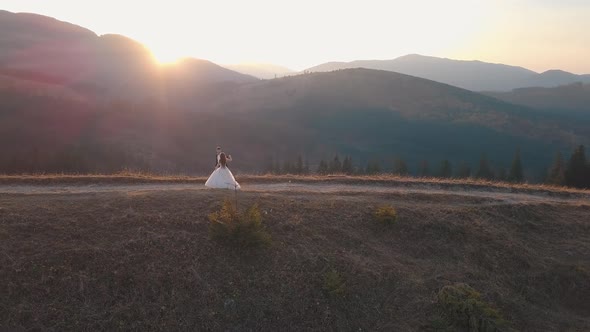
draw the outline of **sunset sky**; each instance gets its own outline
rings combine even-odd
[[[220,64],[251,62],[273,63],[300,70],[328,61],[349,61],[359,59],[390,59],[411,53],[470,60],[475,59],[521,66],[540,72],[557,68],[577,73],[590,73],[590,0],[445,0],[391,0],[381,1],[311,0],[289,1],[268,0],[206,1],[140,1],[2,0],[0,8],[15,12],[31,12],[50,16],[89,28],[98,34],[119,33],[140,41],[150,48],[159,60],[166,62],[188,56],[207,59]]]

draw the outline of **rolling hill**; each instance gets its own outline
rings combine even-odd
[[[158,66],[147,49],[137,42],[120,35],[98,36],[86,29],[52,19],[33,15],[2,12],[0,35],[0,150],[0,172],[111,172],[126,168],[165,172],[208,173],[213,147],[220,144],[236,158],[234,170],[252,172],[265,170],[271,161],[293,160],[300,154],[313,166],[338,154],[352,155],[354,166],[363,167],[371,160],[380,160],[385,170],[391,169],[393,158],[405,158],[413,172],[422,160],[430,161],[434,171],[442,159],[448,159],[455,165],[466,160],[474,169],[482,153],[486,153],[495,168],[507,167],[516,148],[521,148],[527,179],[540,179],[556,150],[569,151],[575,144],[589,143],[588,123],[512,104],[463,89],[429,80],[383,70],[353,69],[300,75],[270,80],[261,80],[223,68],[206,60],[186,59],[170,66]],[[37,35],[35,30],[47,30]],[[14,31],[29,31],[22,35]]]
[[[578,82],[590,82],[590,75],[578,75],[558,70],[551,70],[543,73],[539,73],[520,67],[474,61],[463,61],[412,54],[389,60],[360,60],[349,62],[331,62],[308,68],[307,72],[323,72],[349,68],[363,68],[392,71],[445,83],[473,91],[509,91],[516,88],[529,87],[551,87]]]
[[[521,148],[528,179],[534,179],[545,171],[555,151],[588,141],[588,123],[566,120],[455,87],[397,73],[364,69],[352,69],[327,73],[317,73],[242,84],[216,85],[194,97],[198,102],[184,106],[155,100],[138,101],[97,102],[47,94],[44,89],[17,92],[11,84],[2,91],[3,108],[0,113],[3,156],[0,165],[3,172],[13,172],[15,165],[26,164],[25,169],[53,171],[114,171],[125,167],[163,172],[207,173],[211,166],[210,161],[213,147],[220,144],[234,156],[236,171],[264,171],[269,159],[282,160],[294,159],[300,153],[314,166],[322,159],[331,159],[336,153],[351,155],[357,166],[364,166],[371,159],[381,160],[387,170],[395,156],[404,158],[414,171],[421,160],[426,159],[434,165],[446,158],[456,165],[460,161],[469,161],[474,168],[482,152],[498,166],[508,166],[516,147]],[[18,146],[8,142],[19,142]]]
[[[557,112],[563,115],[572,115],[585,116],[590,120],[590,84],[575,83],[552,88],[525,88],[515,89],[510,92],[484,92],[488,95],[512,103],[526,106],[552,112]]]
[[[296,72],[288,68],[281,66],[271,64],[255,63],[244,63],[240,64],[226,65],[223,66],[231,70],[244,74],[256,77],[262,79],[269,79],[286,76],[287,75],[295,74]]]

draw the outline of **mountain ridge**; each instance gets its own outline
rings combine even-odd
[[[101,93],[110,98],[125,97],[143,98],[162,88],[162,83],[171,84],[167,90],[173,90],[178,84],[180,78],[186,86],[190,83],[215,82],[241,82],[256,81],[256,78],[229,70],[207,60],[183,61],[173,65],[160,65],[147,47],[131,38],[117,34],[105,34],[100,36],[89,30],[73,24],[37,14],[25,14],[2,11],[0,15],[0,70],[5,75],[21,72],[36,72],[38,77],[61,77],[59,84],[76,89],[83,85],[82,93]],[[183,71],[191,72],[190,76],[177,74]],[[35,75],[28,75],[30,79],[34,79]],[[26,33],[17,33],[17,31],[26,31]]]
[[[509,92],[482,92],[485,94],[510,103],[529,107],[563,115],[572,114],[586,115],[590,120],[590,84],[575,83],[561,86],[551,88],[535,87],[531,87],[515,89]]]
[[[357,60],[349,62],[330,62],[308,68],[304,72],[318,72],[360,67],[370,69],[387,70],[429,79],[474,91],[507,91],[521,87],[544,86],[548,87],[574,83],[578,80],[583,82],[590,81],[590,75],[577,75],[563,71],[559,74],[552,70],[542,73],[538,73],[522,67],[502,64],[490,63],[477,60],[458,60],[413,54],[410,54],[393,59],[387,60]]]
[[[261,161],[271,158],[283,161],[301,153],[312,165],[337,153],[351,155],[360,168],[376,157],[387,163],[395,156],[403,158],[412,166],[425,159],[436,161],[447,159],[454,163],[468,160],[473,166],[484,152],[501,167],[508,165],[512,156],[509,152],[520,146],[530,177],[538,178],[553,157],[548,151],[566,150],[577,144],[590,142],[586,123],[541,112],[437,81],[384,70],[350,69],[324,73],[308,73],[270,80],[263,80],[237,73],[206,60],[188,59],[173,65],[158,66],[147,48],[126,37],[117,35],[91,36],[79,42],[53,47],[45,41],[64,41],[59,35],[49,37],[41,43],[10,34],[0,28],[0,59],[9,52],[4,46],[16,40],[28,56],[16,58],[13,66],[0,66],[0,129],[1,143],[0,171],[8,172],[21,171],[110,172],[124,167],[162,172],[207,172],[211,164],[197,156],[207,156],[212,146],[228,146],[240,162],[237,170],[262,171]]]
[[[38,150],[46,156],[35,157],[45,170],[109,172],[123,167],[161,172],[185,172],[203,174],[211,167],[209,160],[198,157],[209,155],[213,146],[222,145],[240,162],[235,165],[237,172],[259,172],[264,170],[270,159],[284,161],[301,154],[314,168],[321,159],[332,159],[335,153],[352,156],[356,166],[365,168],[366,162],[378,158],[388,170],[393,157],[403,158],[413,168],[422,160],[429,160],[432,164],[446,158],[456,165],[464,160],[475,167],[481,154],[485,152],[495,168],[507,167],[515,148],[520,146],[528,179],[534,180],[544,173],[554,154],[547,151],[566,151],[574,145],[590,141],[590,136],[583,123],[556,118],[530,109],[449,85],[397,73],[364,69],[349,69],[328,73],[314,73],[276,79],[205,87],[194,102],[181,105],[163,100],[136,102],[123,100],[104,104],[62,96],[58,98],[48,95],[31,96],[28,90],[18,93],[0,88],[1,99],[6,105],[0,114],[3,123],[0,132],[5,142],[21,142],[17,149],[12,145],[0,145],[5,153],[0,160],[0,171],[8,172],[18,158],[28,158]],[[59,140],[51,128],[62,126],[66,118],[70,128]],[[67,166],[51,166],[53,158],[62,161],[79,160]],[[65,149],[68,154],[51,156]]]
[[[295,71],[283,66],[273,64],[265,63],[242,63],[238,64],[221,65],[224,67],[237,72],[248,75],[256,77],[262,79],[270,79],[280,77],[287,75],[295,74]]]

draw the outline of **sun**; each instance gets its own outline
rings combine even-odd
[[[185,55],[183,55],[176,51],[176,49],[171,47],[156,47],[150,46],[152,47],[148,47],[156,60],[161,64],[172,64],[177,62]]]
[[[178,62],[182,58],[187,56],[187,54],[183,54],[186,50],[182,50],[182,45],[178,45],[173,39],[168,40],[164,39],[157,39],[149,41],[142,42],[151,52],[156,61],[161,64],[170,64]]]

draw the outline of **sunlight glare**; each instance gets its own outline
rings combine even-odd
[[[590,2],[586,0],[446,0],[367,0],[363,2],[335,0],[303,0],[286,4],[271,0],[233,1],[184,0],[152,1],[147,2],[138,0],[89,2],[65,0],[40,1],[30,0],[2,0],[2,8],[14,11],[37,12],[86,27],[98,34],[116,33],[125,35],[146,45],[160,63],[172,63],[186,57],[193,57],[226,64],[239,63],[250,59],[258,63],[275,63],[297,70],[302,70],[327,61],[349,61],[363,59],[391,59],[408,54],[418,54],[469,60],[475,59],[523,66],[540,71],[557,68],[581,73],[590,71],[587,31],[590,29]],[[129,13],[137,13],[131,21]]]
[[[163,48],[161,49],[150,46],[148,46],[152,54],[159,64],[173,64],[178,62],[183,56],[184,55],[180,54],[173,49],[167,48]]]

